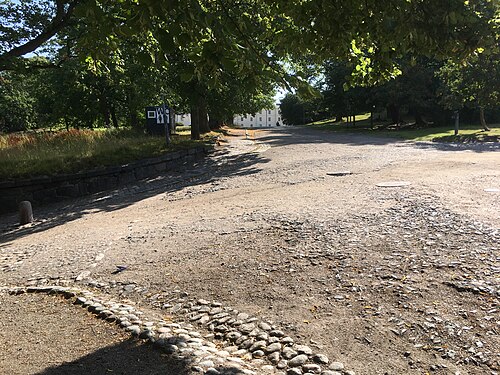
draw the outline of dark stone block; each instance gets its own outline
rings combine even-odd
[[[179,159],[181,157],[181,153],[178,151],[179,152],[174,152],[171,154],[172,158],[171,160]]]
[[[58,196],[55,188],[46,188],[33,192],[33,200],[36,202],[45,203],[49,202],[56,201]]]
[[[6,189],[10,189],[18,186],[18,182],[14,180],[8,180],[4,181],[0,181],[0,195],[2,191],[2,190]]]
[[[49,176],[39,176],[41,177],[37,177],[30,179],[24,180],[20,180],[18,186],[34,185],[37,186],[41,185],[45,185],[49,184],[52,180]]]
[[[158,172],[162,172],[166,170],[166,164],[164,161],[163,163],[159,163],[154,165],[155,170]]]
[[[18,203],[25,199],[21,199],[19,196],[13,195],[2,195],[4,194],[0,195],[0,213],[4,213],[13,212],[17,211],[18,205]]]
[[[118,177],[118,183],[121,185],[132,183],[136,181],[136,179],[135,175],[133,171],[126,171],[128,172],[121,173]]]
[[[121,166],[111,166],[113,167],[108,167],[106,171],[108,175],[109,174],[116,174],[120,173],[123,169],[123,167]]]
[[[78,184],[66,184],[55,189],[58,196],[67,197],[78,197],[80,194],[80,190]]]
[[[175,171],[179,166],[179,164],[178,160],[173,160],[166,163],[167,169],[167,170],[171,171]]]
[[[91,194],[99,192],[103,190],[102,183],[102,181],[100,177],[95,177],[91,179],[89,179],[87,187],[88,188],[88,192]]]
[[[136,180],[141,180],[147,177],[145,173],[143,168],[136,168],[135,171],[135,176]]]
[[[102,190],[114,189],[115,188],[118,186],[118,178],[115,176],[111,175],[109,176],[103,176],[101,179],[101,187],[103,188]]]
[[[88,189],[88,185],[85,180],[81,180],[83,181],[79,181],[77,185],[79,190],[79,195],[82,196],[87,195],[89,194]]]

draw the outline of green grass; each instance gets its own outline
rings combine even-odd
[[[371,127],[369,114],[356,115],[356,125],[348,124],[344,121],[335,122],[331,120],[324,120],[311,123],[307,125],[315,128],[331,131],[346,133],[356,133],[374,136],[416,141],[460,142],[464,143],[492,141],[496,142],[500,141],[500,124],[496,124],[490,125],[491,131],[486,132],[481,129],[479,125],[461,125],[458,137],[454,135],[453,126],[430,127],[415,129],[384,129],[382,126],[388,124],[375,121],[373,130]]]
[[[176,129],[176,134],[181,135],[190,135],[191,131],[191,127],[189,126],[177,126]]]
[[[191,141],[188,134],[174,135],[170,146],[166,146],[164,137],[147,135],[127,129],[119,129],[94,131],[73,129],[69,131],[31,133],[19,133],[4,135],[0,135],[0,179],[8,179],[76,172],[89,170],[98,167],[124,164],[140,159],[159,156],[167,152],[188,148],[203,144],[205,141]]]

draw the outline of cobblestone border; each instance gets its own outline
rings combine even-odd
[[[87,290],[71,287],[49,285],[7,288],[0,288],[12,295],[18,295],[26,293],[44,293],[63,296],[74,304],[86,309],[98,317],[108,322],[116,324],[136,338],[144,340],[176,359],[188,360],[192,372],[209,375],[241,374],[248,375],[262,374],[289,375],[356,375],[353,371],[346,370],[341,362],[330,362],[326,355],[317,353],[307,346],[298,344],[275,325],[231,308],[223,307],[221,303],[201,300],[173,304],[165,304],[161,307],[176,316],[183,316],[188,319],[156,319],[149,317],[132,304],[121,303],[107,297],[103,297]],[[204,335],[197,330],[194,323],[211,333]]]
[[[90,171],[71,174],[64,174],[52,176],[43,176],[30,179],[0,181],[0,213],[16,212],[19,202],[26,200],[36,204],[42,204],[59,201],[68,198],[74,198],[112,189],[147,178],[158,176],[167,171],[175,170],[190,162],[200,159],[208,152],[208,148],[202,146],[169,153],[157,158],[146,159],[119,166],[105,167]]]

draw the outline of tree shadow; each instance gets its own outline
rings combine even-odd
[[[177,170],[167,172],[154,178],[143,180],[137,183],[121,187],[118,189],[102,192],[87,196],[33,208],[35,218],[35,222],[19,227],[17,214],[5,214],[0,217],[0,244],[55,227],[80,218],[88,214],[103,211],[108,212],[119,210],[142,200],[161,194],[170,194],[186,188],[212,183],[221,178],[256,174],[262,170],[257,165],[269,162],[269,159],[265,158],[260,154],[251,152],[239,154],[231,154],[227,151],[220,151],[197,162],[186,163],[178,166]]]
[[[484,143],[465,143],[431,142],[416,142],[404,140],[396,138],[380,136],[369,134],[338,132],[305,126],[291,126],[278,129],[262,129],[261,134],[266,134],[258,137],[259,142],[267,143],[275,147],[281,147],[290,145],[305,144],[318,144],[323,143],[340,144],[356,146],[397,144],[402,147],[413,147],[441,151],[463,151],[468,150],[479,153],[483,152],[500,151],[500,143],[496,142]]]
[[[156,351],[151,350],[149,346],[131,339],[120,343],[102,348],[92,353],[71,362],[64,363],[60,365],[48,368],[37,374],[42,375],[60,375],[71,374],[76,375],[126,374],[138,374],[151,375],[156,374],[181,375],[190,374],[190,362],[186,359],[175,359],[171,356],[166,356]]]
[[[430,142],[417,142],[412,143],[418,148],[425,149],[429,149],[443,151],[471,151],[479,153],[485,152],[489,152],[500,151],[500,143],[496,142],[486,143],[464,143]]]
[[[196,364],[189,355],[175,355],[163,353],[159,348],[153,348],[153,344],[144,344],[134,339],[130,339],[119,343],[102,348],[90,354],[77,359],[73,361],[54,366],[37,373],[37,375],[100,375],[104,374],[131,375],[139,374],[144,375],[187,375],[197,373],[191,368]],[[221,374],[233,375],[243,374],[240,368],[228,366],[213,367]],[[174,337],[180,341],[184,340]]]
[[[52,204],[42,207],[33,207],[36,219],[34,223],[21,227],[17,225],[17,215],[13,214],[0,216],[0,243],[4,243],[30,234],[40,232],[77,219],[91,213],[103,211],[109,212],[121,209],[142,200],[161,194],[170,194],[188,187],[192,187],[212,183],[218,179],[237,176],[251,175],[261,172],[259,165],[270,161],[259,153],[249,152],[241,154],[232,154],[227,151],[220,151],[213,157],[208,157],[198,162],[180,165],[178,171],[168,172],[155,178],[145,180],[122,188],[72,200]],[[257,143],[266,143],[273,147],[282,147],[290,145],[309,144],[339,144],[357,146],[394,144],[398,147],[409,147],[441,151],[460,151],[469,150],[475,152],[485,152],[500,151],[500,144],[462,144],[427,142],[409,142],[392,138],[376,137],[370,135],[341,133],[307,127],[294,126],[269,129],[260,129],[256,139]]]

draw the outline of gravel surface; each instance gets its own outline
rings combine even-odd
[[[14,226],[15,216],[1,216],[0,285],[13,286],[55,284],[84,286],[168,315],[178,323],[188,322],[220,348],[248,346],[242,359],[252,365],[294,374],[317,373],[330,374],[496,374],[499,369],[499,214],[500,158],[496,145],[462,147],[425,143],[415,143],[335,134],[297,128],[268,130],[233,132],[215,153],[186,172],[174,173],[120,190],[35,210],[36,222],[21,228]],[[216,301],[228,315],[212,319],[210,313],[197,313],[198,300]],[[266,331],[267,325],[294,341],[275,341]],[[251,321],[229,326],[228,322],[245,313]],[[249,336],[250,342],[238,341],[237,334]],[[405,182],[384,188],[386,182]]]

